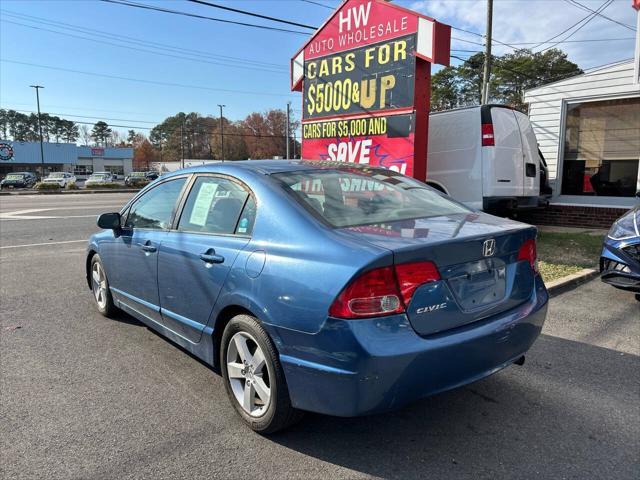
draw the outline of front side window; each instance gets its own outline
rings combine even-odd
[[[604,101],[569,104],[567,108],[565,128],[564,159],[562,177],[562,195],[572,195],[624,197],[633,197],[637,189],[640,148],[640,98],[630,98]]]
[[[297,200],[334,227],[355,226],[470,212],[466,207],[449,200],[417,181],[384,169],[361,169],[346,167],[345,168],[281,173],[272,175],[290,189]]]
[[[186,178],[180,178],[165,182],[150,190],[137,200],[130,208],[125,225],[125,227],[132,228],[163,229],[170,228],[175,208]]]
[[[244,207],[250,194],[244,187],[237,183],[228,179],[219,177],[201,176],[196,179],[189,194],[179,221],[178,230],[183,231],[217,234],[232,234],[236,233],[249,234],[253,223],[253,218],[245,217]],[[244,221],[238,221],[242,211]]]

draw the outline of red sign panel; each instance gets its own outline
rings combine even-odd
[[[305,47],[304,52],[304,59],[310,59],[343,51],[417,32],[418,16],[414,13],[404,9],[392,7],[384,3],[373,0],[352,0],[343,7],[322,26],[319,31]]]
[[[100,157],[104,156],[104,148],[91,148],[91,155],[94,157]]]
[[[382,117],[365,117],[354,119],[342,119],[338,120],[303,124],[302,158],[358,163],[387,168],[409,176],[413,175],[414,145],[413,114]]]

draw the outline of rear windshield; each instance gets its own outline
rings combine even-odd
[[[345,227],[462,213],[470,213],[469,209],[446,198],[417,181],[388,170],[345,168],[346,169],[318,170],[279,173],[272,175],[285,185],[299,202],[319,215],[333,227]]]

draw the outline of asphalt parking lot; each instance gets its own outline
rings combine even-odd
[[[631,294],[614,290],[595,280],[553,299],[543,334],[529,353],[524,367],[513,366],[472,385],[432,397],[390,414],[352,419],[309,415],[291,430],[266,438],[249,431],[236,416],[227,399],[221,379],[206,366],[126,315],[111,321],[98,315],[84,277],[84,240],[95,230],[95,214],[118,209],[129,194],[0,196],[0,437],[1,449],[0,468],[3,478],[252,478],[569,478],[638,478],[640,470],[640,305]]]

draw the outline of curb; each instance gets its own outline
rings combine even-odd
[[[83,189],[84,190],[63,190],[55,191],[57,190],[43,191],[31,191],[8,192],[9,191],[0,192],[0,196],[9,196],[32,195],[63,195],[86,194],[118,193],[135,193],[140,191],[140,189],[91,189],[87,190]]]
[[[587,268],[575,273],[550,282],[546,284],[546,287],[550,297],[554,297],[560,294],[571,290],[582,284],[586,283],[599,275],[600,273],[597,269],[591,268]]]

